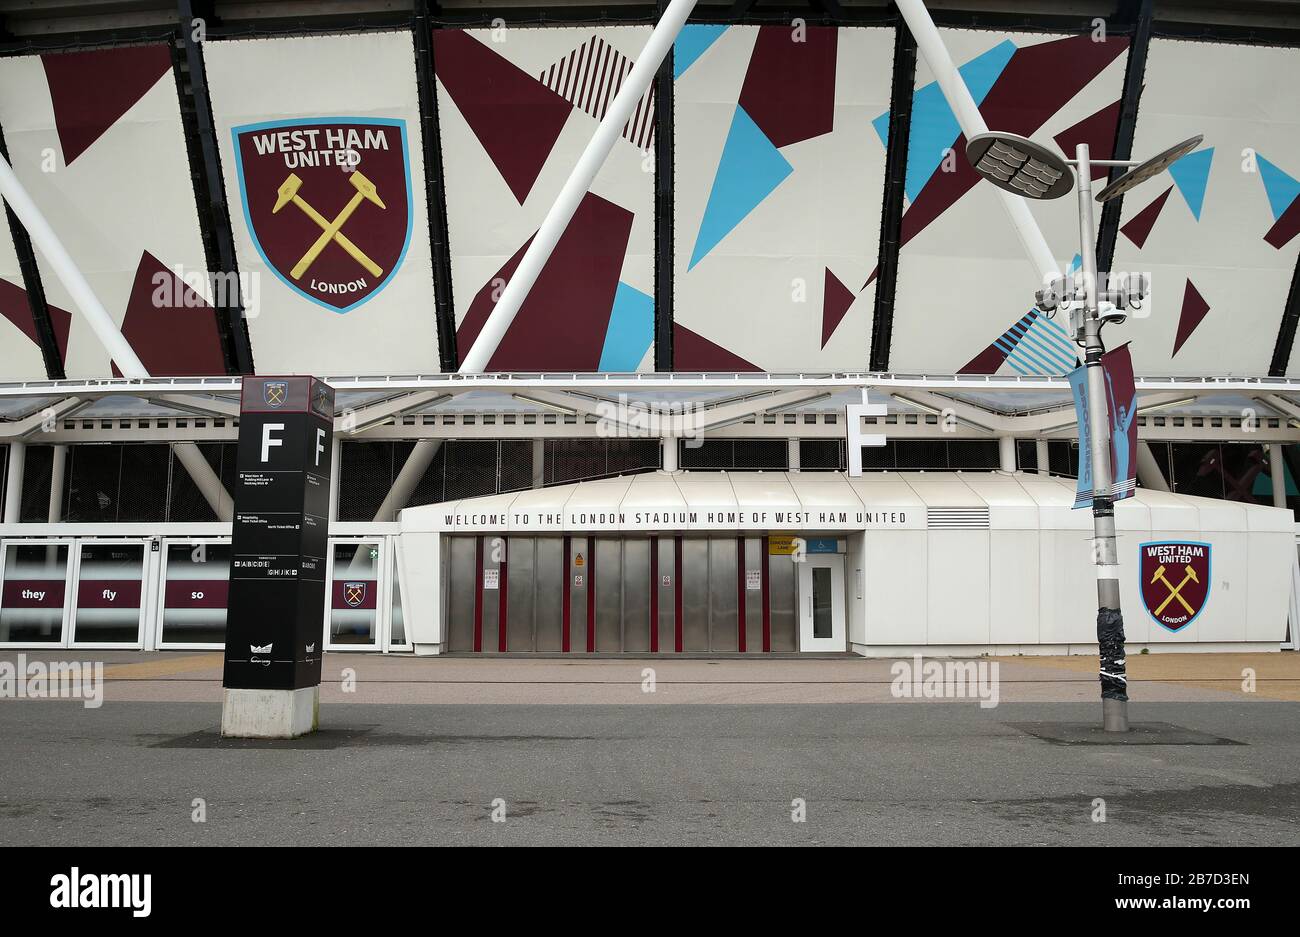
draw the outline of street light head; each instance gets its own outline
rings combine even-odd
[[[1121,194],[1162,172],[1179,159],[1199,147],[1203,141],[1203,135],[1196,135],[1144,162],[1104,187],[1096,196],[1097,201],[1104,202]]]
[[[970,137],[966,147],[966,157],[980,176],[998,187],[1022,197],[1037,200],[1054,199],[1068,194],[1074,186],[1074,172],[1061,156],[1019,135],[1000,132],[987,132]]]

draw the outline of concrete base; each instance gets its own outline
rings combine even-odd
[[[223,700],[221,733],[222,737],[253,738],[296,738],[313,732],[318,728],[319,714],[319,685],[292,690],[223,689]]]

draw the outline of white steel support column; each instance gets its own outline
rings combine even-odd
[[[1274,507],[1287,508],[1286,483],[1286,475],[1282,443],[1271,443],[1269,447],[1269,459],[1270,477],[1273,495],[1272,499]]]
[[[374,518],[375,522],[389,522],[396,519],[396,514],[407,505],[419,482],[444,441],[440,439],[425,439],[417,441]]]
[[[15,524],[20,522],[21,505],[25,465],[26,444],[17,440],[9,442],[7,473],[4,498],[3,521],[7,524]]]
[[[897,0],[897,5],[917,43],[918,50],[924,58],[967,139],[989,129],[945,46],[939,33],[922,0]],[[1059,275],[1060,269],[1026,201],[1002,189],[997,189],[997,194],[1031,262],[1042,280]]]
[[[662,469],[666,472],[674,472],[678,471],[679,438],[672,436],[668,436],[661,439],[662,455]]]
[[[801,471],[801,463],[800,440],[796,438],[787,439],[788,465],[789,471]]]
[[[545,439],[534,439],[532,443],[532,488],[536,489],[544,487],[545,483]]]
[[[1016,441],[1014,437],[1009,435],[998,436],[1000,471],[1014,473],[1017,465]]]
[[[331,467],[329,501],[329,520],[331,524],[338,520],[341,470],[341,438],[337,433],[332,437],[331,450]]]
[[[47,520],[50,523],[62,522],[63,491],[66,469],[68,445],[54,445],[52,449],[51,476]]]
[[[572,217],[654,77],[695,5],[696,0],[671,0],[564,185],[463,361],[460,372],[477,373],[486,371],[492,357]]]
[[[1038,474],[1043,475],[1049,474],[1050,468],[1050,454],[1048,440],[1039,437],[1035,442],[1036,461]]]
[[[53,268],[58,278],[73,299],[76,306],[124,377],[131,378],[148,378],[148,372],[112,318],[100,302],[62,243],[18,179],[7,161],[0,157],[0,194],[13,210],[33,242]],[[230,521],[233,516],[231,500],[214,471],[194,443],[173,443],[172,447],[220,521]]]

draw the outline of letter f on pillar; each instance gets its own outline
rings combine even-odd
[[[283,431],[285,424],[281,423],[268,423],[263,425],[262,430],[262,440],[260,461],[264,463],[269,462],[269,450],[273,447],[279,447],[283,445],[283,439],[272,437],[272,431]]]

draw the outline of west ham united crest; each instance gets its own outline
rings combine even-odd
[[[1208,599],[1211,581],[1211,545],[1203,542],[1178,541],[1174,542],[1151,542],[1139,544],[1141,591],[1144,606],[1154,620],[1169,631],[1177,632],[1189,625],[1203,610]]]
[[[279,381],[269,381],[263,383],[263,399],[264,403],[271,407],[276,408],[283,406],[287,399],[287,382]]]
[[[268,267],[287,285],[310,300],[341,314],[352,310],[378,293],[391,279],[404,258],[412,233],[411,184],[405,121],[392,119],[336,117],[307,120],[278,121],[234,127],[232,134],[245,217],[253,241]]]
[[[349,581],[344,583],[344,598],[347,605],[351,607],[359,607],[364,603],[368,585],[364,582]]]

